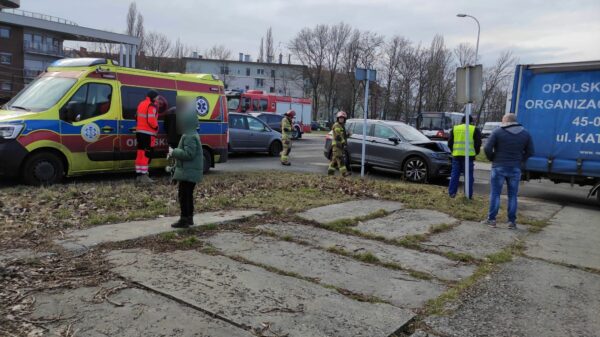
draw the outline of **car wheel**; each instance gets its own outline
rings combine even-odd
[[[26,160],[23,172],[23,179],[26,184],[35,186],[44,185],[51,185],[59,182],[63,179],[65,174],[64,169],[64,165],[61,159],[55,154],[48,152],[42,152],[33,155]]]
[[[292,139],[297,139],[301,138],[301,134],[300,129],[299,127],[294,127],[294,129],[292,135]]]
[[[210,153],[211,152],[204,148],[203,151],[203,172],[204,174],[208,173],[210,169],[212,166],[212,157]]]
[[[428,169],[427,163],[420,157],[414,157],[407,158],[403,168],[403,175],[406,180],[412,182],[418,183],[422,183],[427,181]]]
[[[269,149],[269,155],[275,157],[280,156],[282,150],[282,146],[281,142],[277,141],[273,141],[270,146]]]

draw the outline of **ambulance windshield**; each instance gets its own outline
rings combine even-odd
[[[47,110],[56,104],[75,83],[78,80],[74,78],[52,77],[42,77],[35,80],[4,106],[5,109],[17,111],[30,112],[38,112]]]

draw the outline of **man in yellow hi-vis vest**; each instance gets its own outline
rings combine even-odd
[[[469,194],[468,198],[471,199],[473,194],[474,172],[474,161],[475,157],[480,151],[482,139],[480,130],[470,123],[468,133],[466,127],[466,115],[462,120],[462,124],[454,126],[449,134],[448,145],[452,153],[452,167],[448,193],[451,198],[455,197],[457,193],[461,174],[464,174],[465,170],[465,157],[467,153],[470,158],[469,162],[470,172],[471,172],[469,182]],[[469,149],[466,149],[466,140],[469,136]]]

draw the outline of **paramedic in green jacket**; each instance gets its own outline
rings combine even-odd
[[[201,142],[198,133],[198,117],[193,109],[185,109],[177,114],[176,122],[179,130],[182,134],[178,147],[169,152],[169,156],[176,160],[173,177],[173,180],[178,181],[178,194],[181,211],[180,219],[171,226],[175,228],[186,228],[193,225],[194,205],[194,193],[195,185],[203,180],[203,151]]]

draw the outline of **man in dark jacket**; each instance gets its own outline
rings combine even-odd
[[[492,162],[492,168],[490,182],[490,204],[488,216],[484,222],[491,227],[496,227],[496,218],[500,205],[500,196],[504,181],[507,183],[508,205],[508,220],[510,229],[516,229],[517,199],[518,189],[521,176],[521,167],[525,162],[533,153],[533,144],[531,136],[525,128],[517,122],[515,114],[509,113],[502,118],[502,126],[494,131],[489,138],[484,148],[486,157]]]
[[[457,194],[461,172],[463,175],[465,171],[465,157],[468,151],[469,159],[469,169],[470,173],[469,186],[469,193],[468,198],[471,199],[473,194],[474,172],[474,163],[475,157],[480,151],[482,140],[481,131],[470,123],[468,133],[466,129],[466,115],[462,120],[462,124],[454,126],[449,134],[448,145],[452,153],[452,165],[451,174],[448,192],[450,197],[454,198]],[[465,148],[467,136],[469,139],[469,149]]]

